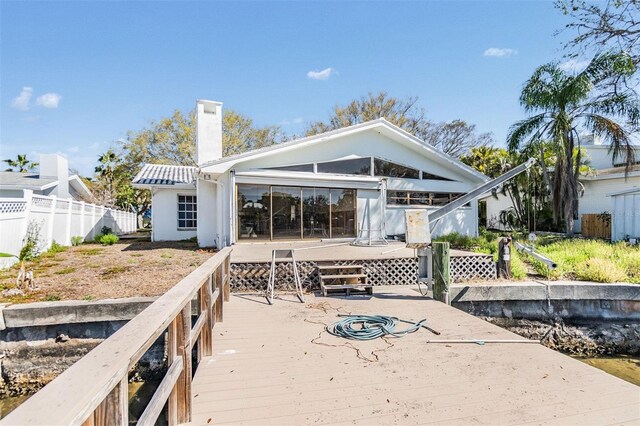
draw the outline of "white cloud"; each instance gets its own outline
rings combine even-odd
[[[36,103],[41,106],[47,108],[57,108],[62,97],[62,96],[56,93],[47,93],[38,97]]]
[[[323,70],[319,71],[314,70],[307,72],[307,77],[314,80],[326,80],[336,73],[336,70],[330,67]]]
[[[491,47],[493,48],[489,48],[484,51],[483,56],[492,57],[508,57],[517,54],[518,52],[517,50],[509,48],[499,48]]]
[[[290,120],[288,119],[283,120],[278,124],[282,126],[286,126],[302,124],[304,120],[300,117],[297,117]]]
[[[575,59],[571,59],[567,61],[560,64],[559,68],[566,72],[570,72],[575,73],[583,71],[589,63],[589,60],[580,61]]]
[[[24,111],[28,110],[30,105],[30,101],[33,94],[33,88],[25,86],[22,90],[19,95],[12,100],[11,105],[14,108],[19,110]]]

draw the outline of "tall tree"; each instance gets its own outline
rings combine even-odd
[[[623,159],[628,170],[635,162],[636,151],[629,136],[637,130],[640,123],[640,108],[637,97],[631,93],[602,95],[598,90],[600,84],[619,74],[630,75],[636,70],[630,55],[607,53],[595,57],[581,73],[573,74],[563,70],[555,62],[538,68],[524,86],[520,99],[521,104],[531,117],[514,124],[510,129],[507,142],[512,152],[543,139],[549,140],[556,159],[551,183],[554,220],[564,219],[566,232],[572,236],[574,221],[578,213],[579,183],[580,167],[582,162],[579,136],[583,131],[599,136],[609,143],[613,164],[619,159]]]
[[[628,54],[636,66],[640,65],[640,0],[608,0],[604,1],[582,0],[556,0],[556,6],[571,20],[565,27],[565,31],[574,34],[572,39],[564,45],[572,58],[582,55],[600,54],[609,51],[614,51]],[[616,93],[627,91],[637,91],[640,83],[640,77],[637,73],[629,75],[622,73],[610,77],[605,85],[607,90]]]
[[[24,173],[31,171],[37,167],[40,163],[29,161],[26,154],[18,154],[16,159],[6,159],[2,161],[6,163],[10,166],[6,171],[15,171],[19,172]]]
[[[93,188],[99,192],[95,194],[101,203],[108,207],[113,207],[117,196],[116,174],[116,170],[122,161],[112,149],[109,149],[99,157],[98,164],[94,170],[97,184]]]
[[[343,106],[334,106],[328,120],[314,122],[308,125],[305,134],[309,136],[376,119],[383,118],[430,144],[437,147],[447,153],[456,157],[467,151],[472,147],[491,142],[490,134],[476,135],[475,126],[467,123],[462,120],[455,120],[451,122],[435,124],[427,119],[423,108],[418,107],[418,97],[411,97],[404,99],[392,97],[386,92],[380,92],[376,94],[370,93]]]

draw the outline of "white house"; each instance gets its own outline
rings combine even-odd
[[[72,199],[78,201],[90,201],[93,195],[77,174],[69,176],[67,159],[60,155],[56,154],[40,154],[39,173],[24,173],[8,171],[4,171],[0,172],[0,198],[21,198],[25,197],[25,191],[31,191],[34,195],[53,196],[62,199]]]
[[[487,180],[485,176],[383,119],[375,120],[318,135],[303,138],[229,157],[222,157],[222,102],[199,100],[197,104],[197,167],[145,164],[133,181],[134,187],[151,189],[152,195],[152,236],[154,241],[187,239],[196,236],[201,246],[221,246],[250,241],[334,239],[391,236],[405,233],[404,210],[408,208],[434,209]],[[474,201],[443,219],[435,233],[457,232],[469,235],[477,235],[477,202]]]

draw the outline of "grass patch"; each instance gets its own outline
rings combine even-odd
[[[60,275],[69,274],[75,272],[77,269],[74,267],[68,267],[54,272],[54,274]]]
[[[140,253],[133,253],[129,256],[134,257],[140,257],[144,256],[144,254]]]
[[[59,301],[61,300],[60,296],[56,295],[48,295],[43,299],[46,301]]]
[[[101,275],[105,278],[109,278],[122,273],[126,272],[130,268],[123,266],[116,266],[109,268],[101,272]]]
[[[174,257],[174,255],[170,253],[162,253],[160,256],[161,258],[170,259]]]
[[[92,248],[84,248],[76,250],[76,252],[82,255],[89,256],[97,255],[103,252],[105,250],[103,249],[98,247],[94,247]]]

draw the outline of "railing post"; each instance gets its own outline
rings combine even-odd
[[[231,270],[230,263],[230,255],[227,255],[227,256],[224,262],[224,279],[225,283],[224,286],[224,299],[225,301],[229,301],[230,295],[230,283],[231,275],[230,268]]]
[[[175,415],[170,413],[170,417],[175,417],[178,424],[187,423],[191,422],[192,392],[191,394],[192,374],[192,362],[190,341],[191,319],[191,304],[187,303],[180,313],[176,316],[176,356],[183,357],[183,369],[176,384],[176,404]]]
[[[129,423],[128,414],[128,379],[126,375],[106,397],[87,420],[86,419],[82,426],[98,426],[125,425]]]
[[[224,262],[221,265],[217,267],[214,273],[215,285],[219,291],[217,300],[215,300],[215,319],[216,323],[223,321],[223,306],[225,298],[224,297]]]
[[[201,332],[200,342],[199,343],[198,348],[200,355],[199,362],[204,356],[208,356],[212,355],[212,330],[214,325],[214,321],[212,309],[212,290],[211,274],[200,289],[200,311],[206,315],[206,323]]]
[[[168,328],[167,339],[167,367],[169,368],[177,357],[178,335],[177,327],[178,325],[178,319],[181,315],[179,314],[170,324]],[[168,412],[167,419],[169,426],[174,426],[178,424],[178,416],[177,411],[178,405],[177,401],[178,393],[177,389],[181,381],[178,381],[174,387],[167,401]]]

